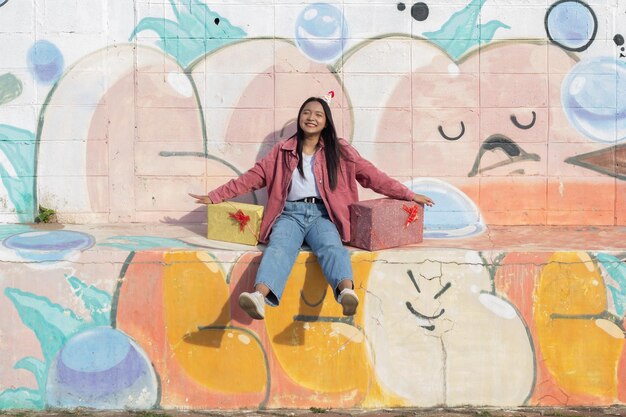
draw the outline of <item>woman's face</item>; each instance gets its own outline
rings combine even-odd
[[[326,125],[326,116],[322,104],[316,101],[311,101],[306,104],[300,114],[299,121],[299,125],[306,137],[313,136],[319,136]]]

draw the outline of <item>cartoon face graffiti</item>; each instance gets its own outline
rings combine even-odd
[[[370,276],[365,304],[365,332],[370,344],[370,358],[378,379],[383,387],[419,406],[442,404],[456,405],[472,403],[500,405],[523,403],[532,390],[534,373],[534,358],[528,334],[521,318],[509,303],[493,294],[489,272],[476,252],[452,250],[445,253],[424,251],[398,251],[381,251]],[[480,384],[467,384],[468,380],[482,381]]]
[[[354,108],[355,129],[353,142],[367,158],[399,178],[436,177],[460,188],[477,204],[487,223],[508,224],[614,224],[615,178],[597,170],[593,172],[571,163],[569,158],[603,149],[603,145],[595,143],[575,128],[566,116],[561,98],[562,83],[576,62],[575,58],[562,49],[546,42],[494,42],[455,61],[428,40],[399,38],[382,39],[363,45],[347,58],[342,69]],[[376,83],[389,95],[372,98],[366,86]],[[376,77],[361,73],[369,61],[385,63],[375,69]],[[616,170],[609,157],[604,159],[605,170]]]

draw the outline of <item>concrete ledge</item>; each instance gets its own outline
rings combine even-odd
[[[626,227],[493,227],[479,236],[461,239],[429,239],[418,245],[369,253],[355,249],[351,252],[360,307],[354,318],[342,317],[313,255],[303,250],[296,263],[279,307],[267,309],[265,321],[251,321],[236,305],[237,294],[251,287],[262,249],[203,239],[203,225],[131,225],[0,225],[0,405],[1,409],[57,407],[204,409],[225,408],[356,408],[458,406],[599,406],[624,403],[626,398],[623,318],[626,305]]]

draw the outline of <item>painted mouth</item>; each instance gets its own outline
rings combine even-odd
[[[430,322],[440,317],[445,313],[445,309],[442,308],[439,313],[434,315],[430,316],[425,315],[415,310],[411,303],[407,301],[406,304],[408,310],[417,318],[419,322],[425,322],[424,324],[419,326],[427,330],[431,331],[435,329],[435,325]]]
[[[540,161],[540,156],[533,153],[529,153],[524,150],[513,140],[503,135],[492,135],[482,143],[472,168],[468,175],[470,178],[478,174],[500,167],[524,161]],[[497,152],[503,155],[504,159],[487,166],[481,166],[483,156],[488,152]],[[518,173],[524,173],[523,170],[518,170]]]

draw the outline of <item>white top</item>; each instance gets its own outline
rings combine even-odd
[[[292,176],[291,185],[287,197],[287,201],[293,201],[308,197],[320,197],[320,195],[315,178],[313,167],[315,158],[315,154],[311,155],[305,155],[303,152],[302,156],[303,170],[305,177],[303,178],[296,167],[293,172]]]

